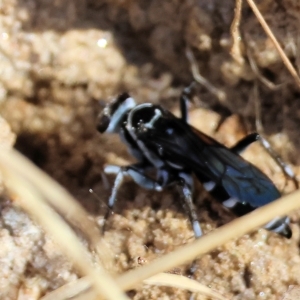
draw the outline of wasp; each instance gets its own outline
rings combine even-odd
[[[232,147],[228,148],[190,125],[188,121],[188,103],[190,99],[190,88],[185,88],[180,97],[180,106],[181,116],[177,117],[161,106],[150,103],[137,104],[135,100],[127,93],[123,93],[110,103],[108,103],[98,117],[97,129],[101,133],[114,133],[119,134],[121,139],[127,146],[129,151],[136,159],[137,163],[123,167],[110,165],[104,168],[105,174],[115,174],[116,177],[108,203],[108,207],[112,209],[116,201],[117,193],[125,177],[129,177],[140,186],[149,190],[162,191],[166,186],[177,185],[181,191],[188,210],[195,237],[199,238],[203,233],[199,223],[193,199],[194,178],[198,179],[211,194],[226,207],[232,210],[238,217],[250,212],[281,197],[280,193],[272,181],[260,170],[242,157],[240,153],[251,144],[259,139],[259,134],[253,133],[248,135]],[[289,218],[285,216],[276,218],[265,225],[265,228],[288,238],[293,235],[289,225]]]

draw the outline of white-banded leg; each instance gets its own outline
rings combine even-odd
[[[191,175],[186,173],[181,172],[180,174],[179,172],[179,180],[178,185],[180,188],[184,197],[184,200],[188,210],[190,221],[191,221],[195,237],[195,238],[199,238],[203,235],[202,230],[199,222],[198,219],[195,207],[193,201],[193,195],[192,197],[193,191],[193,179]]]
[[[105,231],[105,224],[110,212],[113,208],[116,202],[117,198],[117,194],[119,189],[123,182],[125,177],[129,177],[140,186],[144,188],[149,190],[162,191],[162,186],[158,182],[147,176],[144,173],[148,166],[146,166],[143,164],[136,164],[122,167],[113,165],[109,165],[105,166],[104,170],[105,174],[112,174],[116,175],[116,176],[110,197],[109,197],[107,214],[106,212],[104,219],[103,231]]]
[[[264,226],[264,228],[270,231],[272,231],[281,235],[287,238],[291,238],[292,234],[292,232],[289,226],[290,221],[288,217],[278,217],[272,220]]]
[[[260,136],[260,141],[262,145],[269,154],[275,161],[281,169],[285,176],[291,180],[292,180],[294,184],[296,189],[299,189],[299,183],[292,169],[288,164],[283,161],[281,157],[277,154],[270,144],[265,138],[261,137]]]
[[[239,154],[243,151],[252,143],[259,140],[263,146],[277,163],[281,168],[285,175],[291,179],[294,183],[297,189],[299,187],[298,182],[292,170],[288,164],[284,163],[282,159],[278,156],[272,148],[268,141],[262,137],[257,133],[252,133],[247,136],[239,141],[236,145],[231,148],[231,150]],[[290,222],[288,217],[279,217],[272,220],[263,227],[266,229],[275,232],[287,238],[291,238],[292,234],[289,224]],[[236,199],[229,199],[222,203],[227,207],[233,208],[238,202]]]
[[[257,85],[254,91],[255,95],[254,97],[255,117],[255,122],[257,131],[260,133],[260,142],[261,144],[264,148],[275,161],[279,167],[280,167],[286,178],[292,180],[296,189],[299,189],[299,183],[295,174],[290,166],[282,160],[282,159],[276,152],[271,145],[264,137],[264,128],[262,122],[262,118],[261,101],[259,101],[258,90]]]
[[[191,174],[181,172],[177,175],[179,175],[179,180],[177,184],[179,186],[184,197],[185,204],[188,210],[190,221],[192,225],[194,233],[195,238],[197,239],[201,237],[203,233],[199,222],[198,219],[195,206],[193,202],[193,179]],[[197,263],[197,259],[194,259],[191,264],[191,265],[189,269],[189,275],[192,279],[194,276],[194,274],[197,268],[196,261]]]
[[[238,140],[237,144],[232,147],[231,146],[231,150],[238,154],[242,153],[249,145],[256,141],[260,141],[262,145],[277,163],[281,168],[285,175],[294,181],[296,180],[296,181],[295,185],[298,186],[298,183],[296,179],[295,180],[295,175],[291,168],[288,164],[284,163],[283,161],[275,152],[268,141],[257,133],[251,133],[239,141]]]

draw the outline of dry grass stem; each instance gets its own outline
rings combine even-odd
[[[198,293],[209,297],[213,299],[226,300],[223,296],[198,282],[194,280],[188,278],[184,276],[172,274],[163,273],[159,273],[143,281],[144,284],[150,285],[161,286],[165,286],[177,288],[187,290],[191,292]],[[67,284],[48,294],[39,300],[62,300],[70,298],[74,299],[74,300],[84,296],[87,297],[84,299],[92,299],[95,295],[91,287],[90,281],[87,277],[83,277],[73,282]]]
[[[55,240],[65,253],[79,270],[85,275],[89,275],[92,283],[98,295],[102,295],[107,299],[113,300],[118,299],[128,300],[128,299],[119,287],[115,283],[113,279],[98,265],[96,270],[92,265],[87,252],[80,242],[77,237],[67,224],[63,221],[61,217],[41,199],[40,193],[29,183],[23,177],[23,176],[8,168],[3,163],[1,154],[0,159],[1,169],[5,177],[5,181],[9,189],[19,195],[24,201],[20,200],[19,203],[29,214],[41,224],[45,231],[49,233]]]
[[[89,259],[85,250],[73,232],[53,210],[45,204],[44,200],[40,198],[39,189],[43,194],[51,188],[57,189],[58,186],[48,185],[51,180],[44,182],[43,189],[38,185],[39,181],[31,174],[31,170],[35,170],[28,161],[15,151],[7,152],[0,152],[0,165],[10,188],[22,197],[25,201],[19,203],[41,223],[46,230],[50,233],[83,273],[89,275],[95,286],[97,292],[104,293],[107,299],[127,299],[120,289],[127,290],[146,280],[146,284],[167,285],[171,283],[168,279],[169,276],[160,275],[147,281],[148,278],[156,274],[173,268],[177,266],[191,261],[200,255],[210,251],[232,239],[236,238],[266,223],[274,217],[286,214],[295,209],[300,207],[300,191],[296,192],[270,204],[260,208],[249,214],[233,221],[205,235],[198,240],[190,244],[186,245],[163,257],[155,260],[148,265],[128,272],[118,277],[115,281],[99,267],[98,271],[94,270],[90,264]],[[180,276],[175,286],[195,291],[196,286]],[[61,202],[64,202],[64,194],[51,193],[51,197],[55,194]],[[86,289],[87,285],[85,282],[81,290]],[[19,167],[15,167],[15,163],[20,163]],[[46,193],[46,197],[50,198],[50,194]],[[173,286],[175,281],[172,278]]]
[[[237,219],[205,235],[199,239],[178,249],[173,252],[155,260],[150,264],[128,272],[120,276],[117,280],[118,284],[124,289],[129,289],[147,278],[156,274],[162,272],[191,261],[198,256],[208,252],[225,243],[232,239],[237,238],[265,224],[270,220],[278,216],[284,215],[300,207],[300,191],[297,191],[289,195],[283,197],[276,201],[257,209],[251,213]]]
[[[106,269],[113,270],[112,260],[113,260],[112,254],[105,243],[100,238],[100,232],[93,221],[89,217],[85,210],[81,206],[64,188],[52,179],[44,172],[39,169],[24,156],[19,153],[15,150],[11,150],[10,152],[6,152],[2,151],[0,154],[0,160],[2,165],[9,169],[13,170],[26,178],[34,184],[44,194],[46,199],[56,208],[62,213],[62,215],[72,222],[72,223],[80,228],[90,240],[92,244],[92,250],[96,252],[101,262]]]
[[[246,0],[253,11],[264,30],[269,37],[272,41],[280,56],[283,62],[293,77],[299,87],[300,87],[300,79],[295,68],[293,66],[283,50],[270,28],[261,14],[259,10],[253,0]]]
[[[283,87],[286,83],[283,83],[275,85],[274,83],[269,80],[264,76],[260,73],[259,69],[249,48],[247,48],[247,55],[249,62],[251,68],[253,72],[256,76],[260,82],[262,82],[265,86],[271,90],[275,91]]]
[[[95,296],[94,292],[91,288],[91,282],[88,277],[84,277],[75,281],[68,283],[49,293],[42,297],[40,300],[59,300],[70,299],[74,300],[84,295],[87,299],[93,299],[93,296]],[[92,293],[93,295],[87,295],[87,293]]]
[[[241,34],[239,29],[241,17],[242,5],[242,0],[236,0],[236,2],[234,18],[232,22],[230,30],[233,42],[231,48],[230,53],[234,60],[238,62],[239,64],[243,64],[244,63],[244,59],[242,55],[241,46]]]
[[[188,278],[184,276],[172,274],[162,273],[160,273],[156,275],[149,278],[145,280],[144,281],[145,284],[163,286],[176,287],[174,288],[186,289],[192,292],[198,293],[213,298],[213,299],[226,300],[223,296],[207,287],[194,280]]]
[[[216,96],[220,102],[222,102],[226,101],[226,96],[225,92],[219,89],[214,86],[205,78],[200,74],[199,68],[194,55],[192,51],[188,46],[186,49],[186,56],[189,61],[191,67],[191,71],[195,81],[202,85],[210,92]]]

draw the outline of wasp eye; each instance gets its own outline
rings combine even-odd
[[[101,115],[98,122],[97,126],[97,130],[101,133],[104,133],[107,129],[110,123],[110,117],[109,117],[106,115]]]

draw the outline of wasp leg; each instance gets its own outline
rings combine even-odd
[[[287,217],[281,217],[283,218],[278,217],[272,220],[263,227],[266,229],[275,232],[289,239],[292,237],[292,232],[290,226],[289,228],[290,219]]]
[[[184,197],[184,200],[189,212],[189,216],[191,221],[195,237],[195,238],[199,238],[203,235],[202,230],[199,222],[198,219],[195,207],[193,202],[192,195],[192,189],[193,191],[192,183],[192,179],[191,175],[184,173],[180,173],[179,176],[178,186],[181,188],[182,193]]]
[[[126,176],[131,177],[135,183],[144,188],[150,190],[161,191],[163,187],[156,181],[152,179],[144,174],[146,167],[140,164],[136,164],[124,167],[111,165],[107,165],[103,171],[107,174],[117,174],[114,184],[110,198],[108,204],[109,208],[113,208],[116,200],[116,196],[119,189],[123,181]]]
[[[151,190],[160,191],[164,188],[158,182],[145,175],[144,173],[149,166],[147,166],[141,163],[142,164],[136,164],[123,167],[111,165],[107,165],[104,169],[105,174],[115,174],[116,176],[111,195],[110,195],[108,203],[108,209],[105,215],[104,220],[103,231],[105,231],[105,224],[110,212],[113,208],[116,202],[117,198],[117,194],[119,189],[123,182],[125,177],[129,177],[140,186],[146,189]]]
[[[192,82],[189,86],[185,87],[182,92],[180,98],[180,105],[181,117],[182,121],[186,122],[187,124],[188,120],[188,103],[191,102],[191,98],[192,90],[195,84],[195,82]]]
[[[232,151],[238,154],[242,153],[248,146],[254,142],[255,142],[260,139],[260,135],[257,133],[252,133],[243,138],[239,141],[232,147],[231,148]]]
[[[189,212],[189,217],[193,227],[194,235],[196,239],[200,238],[203,234],[197,215],[195,207],[193,201],[192,197],[193,191],[193,179],[191,175],[186,173],[181,172],[180,174],[179,172],[179,180],[177,183],[181,190],[184,197],[184,200]],[[191,277],[193,277],[195,273],[197,267],[196,262],[196,260],[194,260],[191,265],[189,271]]]
[[[293,181],[294,184],[297,189],[299,188],[299,184],[293,171],[290,166],[283,161],[280,156],[277,155],[273,149],[268,141],[257,133],[253,133],[248,135],[244,138],[240,140],[237,144],[232,147],[231,148],[232,151],[238,154],[242,153],[250,144],[254,142],[259,140],[260,141],[262,145],[266,150],[279,166],[282,170],[286,177]]]
[[[262,145],[269,154],[275,161],[277,164],[282,170],[286,177],[293,181],[294,185],[295,185],[296,189],[299,189],[299,183],[290,165],[286,164],[282,159],[275,151],[270,144],[265,138],[261,137],[260,140],[260,141]]]

